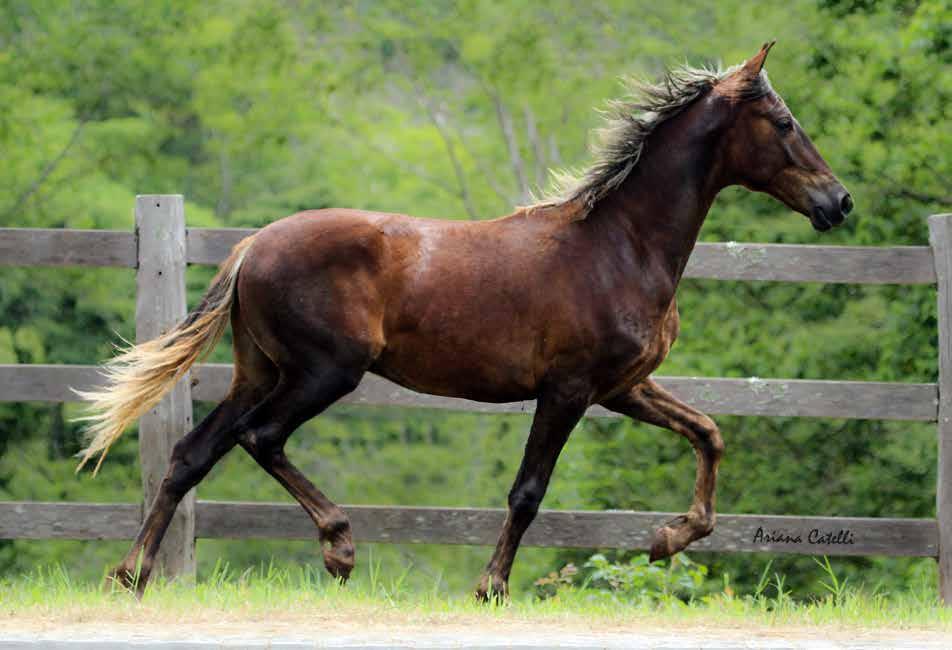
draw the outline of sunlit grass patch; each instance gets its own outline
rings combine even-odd
[[[617,570],[596,561],[596,569],[579,582],[562,582],[553,590],[518,595],[507,603],[477,604],[469,593],[447,594],[437,576],[430,589],[408,588],[407,572],[383,579],[379,563],[371,561],[343,585],[312,565],[294,569],[263,566],[236,573],[223,563],[198,583],[158,580],[150,585],[141,603],[120,588],[73,580],[66,570],[54,566],[0,582],[0,620],[37,620],[67,624],[94,622],[171,624],[218,624],[230,622],[277,625],[329,621],[369,621],[385,625],[421,625],[540,622],[606,630],[637,626],[682,625],[771,627],[775,626],[952,630],[952,609],[942,607],[934,591],[889,593],[855,587],[840,580],[826,562],[826,594],[807,601],[792,599],[784,586],[785,577],[765,571],[753,594],[736,594],[725,577],[722,590],[697,597],[680,595],[664,586],[649,590],[621,588],[622,583],[643,585],[641,574],[655,576],[654,569],[666,571],[673,584],[679,578],[673,567],[648,567],[639,562]],[[614,581],[614,586],[605,586],[606,574]]]

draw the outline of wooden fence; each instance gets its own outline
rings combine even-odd
[[[936,519],[719,515],[715,533],[692,547],[714,551],[785,552],[802,554],[916,556],[938,559],[941,596],[952,605],[952,214],[930,217],[930,246],[873,247],[698,243],[684,276],[690,278],[872,284],[932,284],[938,287],[939,384],[805,380],[657,377],[660,382],[691,405],[713,414],[822,417],[929,421],[938,423],[938,467]],[[171,326],[186,313],[184,273],[187,264],[218,265],[248,229],[186,229],[183,198],[178,195],[147,195],[136,198],[136,232],[84,230],[0,229],[0,266],[102,266],[134,268],[137,273],[136,337],[142,341]],[[194,572],[195,538],[258,538],[315,539],[316,529],[298,505],[197,501],[192,495],[181,504],[159,557],[167,574]],[[358,542],[492,544],[506,514],[503,509],[346,506]],[[134,536],[143,516],[143,504],[0,502],[0,539],[126,539]],[[232,369],[227,364],[201,364],[140,422],[140,453],[145,503],[150,502],[164,473],[172,443],[191,427],[192,400],[217,401],[225,395]],[[648,549],[651,532],[672,513],[620,511],[542,511],[527,533],[525,544],[554,547]],[[89,389],[100,381],[96,366],[56,365],[0,365],[0,401],[66,402],[77,399],[69,388]],[[461,410],[484,413],[530,413],[533,403],[489,404],[418,394],[372,375],[344,403]],[[590,417],[618,417],[599,407],[591,408]]]

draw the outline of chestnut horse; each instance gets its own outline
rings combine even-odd
[[[295,429],[356,388],[367,371],[416,391],[488,402],[538,401],[523,459],[508,497],[508,513],[496,547],[476,590],[479,598],[504,594],[520,540],[538,511],[563,444],[591,404],[682,434],[693,445],[698,460],[692,507],[654,532],[650,560],[668,557],[713,531],[716,479],[724,444],[715,422],[662,389],[649,377],[667,355],[680,327],[674,294],[707,213],[720,189],[735,184],[772,195],[825,231],[843,221],[853,202],[761,71],[772,42],[743,64],[725,71],[678,68],[656,85],[640,84],[636,100],[618,103],[594,165],[559,198],[520,209],[506,217],[480,222],[418,219],[403,215],[336,209],[301,212],[267,226],[235,247],[199,306],[181,324],[160,338],[132,347],[109,362],[106,388],[86,395],[95,408],[85,459],[104,452],[129,424],[151,407],[218,338],[230,319],[234,337],[234,379],[226,398],[174,447],[168,471],[131,549],[111,576],[142,595],[164,533],[180,500],[237,443],[297,499],[318,527],[326,570],[345,579],[354,567],[355,554],[348,517],[290,462],[283,447]]]

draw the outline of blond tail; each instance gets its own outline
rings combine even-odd
[[[177,382],[195,362],[211,351],[223,333],[229,319],[239,269],[254,235],[238,243],[222,265],[201,302],[183,321],[169,332],[149,341],[123,349],[104,365],[105,387],[90,391],[74,391],[84,400],[89,402],[89,415],[79,418],[90,423],[84,431],[87,445],[79,454],[82,458],[77,468],[77,473],[94,455],[100,454],[93,475],[98,471],[110,447],[122,434],[126,428],[157,403]]]

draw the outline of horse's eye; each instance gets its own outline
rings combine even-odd
[[[775,123],[776,128],[783,134],[785,134],[791,131],[793,127],[793,123],[791,119],[787,118],[782,118]]]

